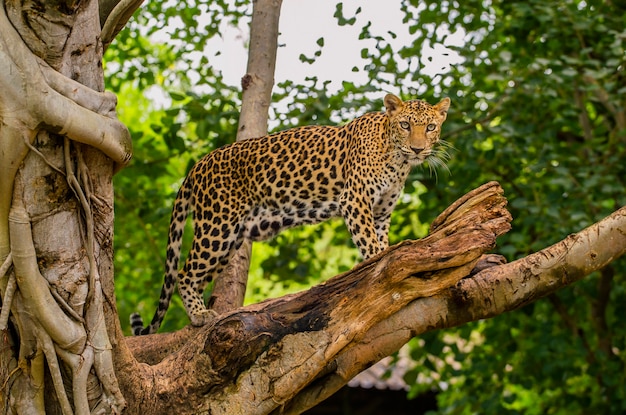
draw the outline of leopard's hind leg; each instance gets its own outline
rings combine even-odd
[[[241,243],[242,236],[241,227],[237,220],[217,224],[213,223],[209,227],[205,222],[204,226],[195,226],[194,239],[188,256],[183,268],[178,275],[178,288],[189,319],[194,326],[201,326],[213,321],[217,313],[206,308],[204,302],[203,294],[207,284],[220,275],[232,257],[236,249]]]

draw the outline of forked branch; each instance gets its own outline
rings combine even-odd
[[[551,293],[601,268],[626,252],[626,208],[622,208],[604,220],[537,253],[509,264],[493,261],[494,265],[469,276],[477,261],[489,263],[493,256],[482,254],[494,246],[496,236],[509,230],[511,217],[505,208],[506,202],[498,183],[489,183],[458,200],[434,221],[430,235],[419,241],[407,241],[391,247],[380,255],[310,290],[242,308],[220,318],[210,327],[185,329],[178,333],[130,338],[127,343],[137,351],[136,355],[153,366],[140,366],[140,394],[128,400],[142,403],[142,410],[157,413],[175,410],[192,412],[266,414],[297,414],[313,406],[335,392],[359,372],[383,357],[396,351],[411,338],[424,332],[458,325],[510,311]],[[191,392],[183,399],[178,396],[182,387]],[[164,374],[176,374],[176,379],[163,380]],[[180,346],[173,352],[174,344],[167,341],[177,339]],[[166,342],[169,354],[161,350]],[[199,392],[211,390],[209,395]]]

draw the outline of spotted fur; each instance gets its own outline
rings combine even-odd
[[[170,224],[165,275],[158,307],[150,325],[144,329],[140,318],[136,313],[130,318],[134,334],[150,334],[158,330],[169,305],[176,281],[192,325],[201,326],[212,320],[215,314],[205,307],[202,294],[206,285],[221,273],[245,237],[256,241],[268,239],[285,229],[299,225],[317,223],[336,216],[342,216],[355,244],[364,258],[369,258],[387,248],[390,217],[411,168],[437,155],[433,148],[439,140],[441,125],[445,121],[450,102],[447,97],[434,106],[419,100],[404,102],[390,93],[384,100],[386,111],[368,113],[343,126],[308,126],[295,128],[266,136],[234,143],[211,152],[195,164],[184,181],[175,200]],[[192,208],[194,212],[194,240],[182,270],[178,271],[182,237],[187,215]]]

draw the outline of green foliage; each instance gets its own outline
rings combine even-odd
[[[343,3],[339,2],[336,6],[336,10],[334,16],[337,20],[338,25],[341,26],[350,25],[350,26],[355,24],[357,19],[356,20],[356,15],[358,15],[362,10],[360,6],[355,12],[355,16],[348,18],[345,17],[343,13]]]
[[[331,90],[328,80],[311,77],[303,83],[285,81],[274,88],[272,119],[276,130],[296,125],[342,123],[367,111],[381,110],[383,92],[399,88],[404,99],[418,97],[433,102],[450,95],[452,104],[443,137],[454,146],[448,172],[415,169],[392,219],[391,242],[424,236],[429,222],[456,198],[490,179],[500,181],[506,192],[514,219],[512,232],[500,239],[497,250],[512,260],[543,248],[595,222],[626,203],[626,79],[625,72],[626,7],[622,3],[594,0],[532,1],[403,1],[400,6],[405,16],[402,27],[390,27],[380,32],[373,23],[363,20],[365,4],[347,17],[340,2],[335,9],[336,24],[360,27],[362,62],[341,63],[369,77],[363,85],[346,78],[338,91]],[[203,154],[234,139],[239,104],[238,87],[225,84],[219,71],[211,66],[210,56],[220,53],[204,48],[222,27],[248,21],[249,3],[233,2],[146,4],[136,21],[119,36],[106,54],[108,87],[118,93],[120,115],[133,134],[135,153],[132,165],[116,176],[116,265],[118,304],[122,319],[138,308],[147,319],[154,311],[161,281],[170,205],[187,168]],[[421,363],[406,379],[413,382],[412,395],[431,388],[439,390],[439,414],[508,413],[544,414],[621,413],[626,412],[626,325],[622,324],[626,309],[626,262],[622,258],[598,274],[512,313],[443,332],[429,333],[412,342],[414,358]],[[265,244],[255,244],[247,300],[251,302],[305,288],[351,267],[359,258],[341,221],[290,231]],[[163,329],[170,330],[188,323],[176,295]],[[457,56],[460,63],[439,71],[431,71],[433,51]],[[330,33],[318,39],[313,57],[301,56],[301,60],[314,62],[333,39]],[[155,105],[142,91],[165,96],[165,109]],[[209,15],[207,26],[198,24],[200,13]],[[397,40],[405,34],[411,39],[398,48]]]
[[[445,93],[453,97],[452,113],[447,125],[447,137],[457,149],[450,164],[451,176],[438,184],[417,175],[429,189],[421,198],[428,212],[433,214],[468,189],[488,180],[498,180],[506,190],[514,220],[512,232],[500,239],[498,251],[513,259],[529,254],[591,224],[624,205],[626,138],[623,122],[625,103],[624,8],[613,3],[572,1],[558,2],[470,2],[460,7],[451,2],[405,2],[406,21],[420,40],[401,53],[406,56],[417,55],[425,43],[445,42],[446,31],[464,33],[466,43],[461,47],[452,47],[465,61],[434,81],[446,85]],[[625,378],[624,329],[618,318],[624,307],[624,260],[620,260],[603,272],[519,311],[452,331],[454,341],[474,345],[466,352],[450,343],[451,331],[423,336],[423,341],[445,347],[415,347],[416,357],[426,362],[436,360],[438,364],[421,366],[416,372],[444,383],[414,386],[413,394],[426,387],[439,388],[440,413],[462,414],[481,413],[623,413]]]

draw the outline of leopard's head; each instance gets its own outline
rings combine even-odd
[[[439,142],[441,127],[446,118],[450,103],[450,98],[445,98],[435,105],[420,100],[404,101],[392,94],[387,94],[384,99],[384,103],[389,121],[389,131],[394,148],[393,150],[402,154],[408,163],[415,165],[420,164],[435,154],[434,147]]]

